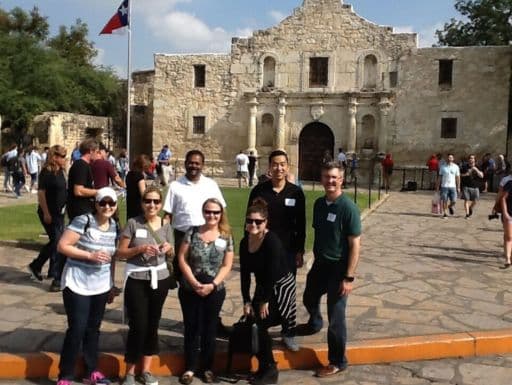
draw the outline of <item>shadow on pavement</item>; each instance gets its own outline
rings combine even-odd
[[[459,252],[459,253],[489,258],[487,257],[498,258],[496,251],[491,251],[479,250],[464,248],[451,247],[439,246],[423,244],[414,244],[410,243],[409,246],[414,247],[437,249],[445,251]]]

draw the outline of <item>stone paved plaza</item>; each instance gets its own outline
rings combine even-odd
[[[461,210],[461,201],[457,205],[455,216],[444,220],[430,214],[430,194],[426,192],[406,193],[393,192],[385,202],[365,219],[361,258],[355,288],[348,305],[349,341],[358,341],[366,339],[507,328],[512,328],[512,294],[509,277],[512,271],[499,269],[503,264],[501,248],[502,231],[499,221],[488,221],[487,216],[495,195],[484,195],[472,219],[466,220]],[[0,280],[3,289],[0,295],[0,351],[13,353],[45,351],[59,352],[66,326],[66,319],[60,293],[48,293],[49,280],[41,284],[30,280],[26,267],[37,251],[4,245],[0,247]],[[182,351],[182,316],[176,294],[173,290],[166,301],[160,330],[162,350]],[[114,304],[109,306],[102,328],[101,349],[105,351],[122,352],[126,328],[121,322],[121,301],[118,297]],[[227,283],[228,295],[222,310],[223,323],[230,325],[240,317],[242,307],[239,285],[238,269],[236,265]],[[305,322],[307,318],[301,300],[305,279],[305,268],[298,274],[298,322]],[[325,342],[325,330],[315,336],[303,337],[301,344]],[[117,269],[117,284],[121,285],[123,267],[121,262]],[[224,348],[226,342],[221,342],[219,347]]]

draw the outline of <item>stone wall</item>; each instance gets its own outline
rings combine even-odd
[[[153,112],[154,90],[154,84],[155,70],[149,71],[140,71],[132,73],[131,112],[131,137],[130,144],[132,156],[143,154],[151,155],[153,150],[152,146],[153,138]]]
[[[465,48],[432,48],[418,49],[403,57],[400,63],[399,86],[396,93],[395,112],[390,118],[393,130],[388,137],[389,146],[395,154],[398,161],[424,163],[433,152],[454,152],[456,157],[471,153],[479,155],[489,152],[496,154],[506,152],[510,71],[511,67],[512,51],[511,47],[467,47]],[[439,85],[439,63],[441,59],[453,59],[453,82],[451,88],[445,89]],[[441,139],[441,118],[457,118],[457,137],[453,139]]]
[[[79,142],[89,137],[93,137],[102,142],[108,147],[114,149],[118,147],[114,140],[112,133],[112,118],[60,112],[46,112],[35,117],[32,124],[29,133],[34,136],[34,143],[40,147],[47,146],[52,146],[56,144],[62,145],[68,149],[68,152],[72,151],[77,141]]]

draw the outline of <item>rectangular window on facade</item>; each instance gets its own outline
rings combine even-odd
[[[310,88],[321,87],[326,87],[328,84],[328,64],[329,58],[325,57],[317,57],[313,58],[310,58],[310,77],[309,75],[310,83]]]
[[[390,85],[391,88],[393,88],[397,87],[398,83],[398,73],[397,71],[393,71],[389,73]]]
[[[194,65],[194,86],[197,88],[201,88],[205,87],[206,67],[205,65]]]
[[[193,134],[205,134],[205,117],[203,116],[194,116],[193,119]]]
[[[453,139],[457,137],[457,118],[442,118],[441,125],[441,138],[449,139]]]
[[[453,60],[448,60],[442,59],[444,60],[439,60],[439,85],[445,87],[451,87],[452,85],[453,71]]]

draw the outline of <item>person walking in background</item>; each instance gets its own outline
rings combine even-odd
[[[157,170],[159,177],[160,175],[162,185],[166,187],[169,183],[170,177],[172,173],[172,168],[171,163],[172,153],[169,148],[169,147],[166,143],[162,148],[158,156],[157,161]]]
[[[268,204],[268,228],[279,237],[287,254],[287,263],[289,271],[295,276],[297,269],[303,266],[303,260],[306,231],[305,196],[301,188],[287,180],[289,168],[288,155],[283,150],[275,150],[269,156],[271,179],[254,187],[249,196],[247,207],[249,208],[257,198],[263,199]],[[283,323],[283,342],[289,350],[296,351],[300,348],[295,340],[295,328],[288,328]]]
[[[74,377],[74,371],[80,348],[82,349],[85,372],[84,384],[106,384],[110,383],[97,368],[98,356],[98,347],[101,323],[103,319],[105,308],[113,287],[113,279],[112,275],[118,232],[118,225],[113,218],[117,208],[117,197],[115,191],[107,187],[98,190],[95,196],[94,213],[75,216],[62,236],[58,245],[58,251],[65,255],[67,259],[62,276],[63,301],[68,321],[68,325],[60,355],[59,372],[57,385],[70,385]],[[81,143],[81,154],[86,154],[83,147]]]
[[[255,156],[253,151],[250,151],[249,156],[248,154],[249,163],[248,167],[249,175],[249,186],[252,187],[253,185],[256,172],[257,164],[257,157]]]
[[[321,169],[321,182],[325,191],[325,196],[318,198],[315,202],[313,212],[314,244],[313,250],[314,258],[313,266],[307,276],[305,290],[303,296],[304,305],[309,313],[308,334],[316,333],[321,330],[323,322],[320,310],[320,298],[327,293],[327,309],[329,325],[327,335],[329,365],[316,370],[317,377],[328,377],[345,370],[348,364],[346,354],[347,329],[346,324],[346,310],[348,295],[352,292],[360,251],[361,223],[359,209],[343,191],[343,168],[336,162],[332,162],[323,165]]]
[[[71,158],[71,165],[76,161],[80,159],[82,156],[80,149],[80,142],[77,141],[73,150],[72,149]]]
[[[497,159],[496,162],[496,166],[493,183],[492,190],[497,192],[502,178],[508,175],[510,171],[510,164],[503,154],[499,154]]]
[[[272,353],[272,340],[268,332],[270,327],[282,324],[285,336],[296,328],[296,286],[294,277],[289,268],[287,260],[287,254],[278,236],[268,229],[268,212],[267,203],[261,198],[256,198],[248,208],[246,214],[245,226],[246,234],[240,244],[240,276],[241,288],[244,306],[243,310],[244,316],[256,316],[258,328],[259,351],[257,355],[259,363],[258,371],[253,385],[277,384],[278,379],[278,372]],[[251,273],[255,275],[256,285],[252,301],[250,297]]]
[[[383,187],[387,192],[390,188],[391,184],[391,178],[393,171],[394,164],[391,153],[386,153],[385,157],[381,162],[383,179],[383,183],[384,183]]]
[[[126,149],[122,149],[116,162],[116,165],[117,171],[120,177],[124,182],[127,174],[129,170],[129,161],[127,155]]]
[[[484,174],[484,192],[490,192],[492,191],[494,175],[496,169],[496,165],[494,159],[493,160],[490,153],[486,153],[483,158],[482,161],[482,170]]]
[[[479,200],[480,192],[479,187],[484,176],[483,172],[479,170],[476,164],[476,158],[473,154],[468,157],[468,162],[461,167],[461,182],[462,194],[464,201],[465,212],[466,214],[465,219],[470,218],[472,215],[477,202]]]
[[[512,180],[506,183],[503,187],[503,190],[499,197],[500,199],[499,204],[501,208],[502,220],[503,228],[504,230],[503,243],[505,262],[503,268],[506,269],[510,268],[511,264],[512,252]]]
[[[65,170],[66,162],[66,150],[63,146],[57,145],[53,145],[49,151],[48,160],[43,167],[39,176],[38,195],[38,206],[37,213],[40,221],[50,241],[40,250],[39,255],[28,266],[30,272],[33,277],[39,281],[43,281],[43,277],[41,272],[46,261],[50,260],[48,272],[48,277],[53,279],[51,287],[60,285],[61,276],[65,261],[63,256],[57,252],[57,245],[64,230],[64,217],[67,194]]]
[[[9,171],[12,177],[14,194],[15,194],[16,198],[21,198],[21,188],[25,185],[26,179],[25,177],[27,174],[25,156],[24,158],[25,153],[24,149],[20,148],[16,153],[16,155],[9,158],[8,165]]]
[[[440,191],[440,195],[443,206],[443,218],[447,219],[447,209],[451,215],[454,215],[454,208],[457,199],[457,195],[460,194],[460,170],[457,164],[454,163],[454,158],[453,154],[448,154],[447,162],[441,165],[435,191]]]
[[[116,257],[127,260],[125,276],[124,302],[128,317],[129,329],[126,343],[125,360],[127,367],[123,385],[135,385],[135,368],[137,363],[141,362],[141,370],[140,381],[146,385],[158,385],[158,380],[150,373],[152,356],[159,353],[158,338],[158,328],[161,317],[163,306],[170,288],[176,288],[171,286],[171,278],[166,262],[168,254],[174,254],[174,243],[171,224],[163,224],[161,219],[158,215],[162,205],[162,194],[159,188],[151,186],[143,193],[142,200],[138,202],[143,208],[143,215],[129,219],[122,234]]]
[[[346,169],[347,165],[347,158],[345,153],[341,147],[337,150],[339,151],[337,157],[338,162]]]
[[[150,163],[149,158],[143,154],[137,156],[134,160],[131,168],[126,177],[126,220],[140,216],[144,213],[141,203],[143,194],[146,189],[145,173],[143,172],[148,170]]]
[[[99,151],[100,157],[96,158],[90,165],[93,177],[94,185],[96,189],[116,184],[122,188],[126,187],[125,183],[117,173],[114,166],[111,161],[108,160],[108,149],[104,145],[100,143],[99,146]]]
[[[231,269],[233,260],[234,251],[233,240],[223,203],[215,198],[208,198],[202,206],[203,225],[190,228],[187,232],[178,252],[179,265],[183,275],[178,293],[183,314],[184,330],[185,371],[180,378],[180,384],[189,385],[193,380],[195,373],[200,372],[204,382],[209,383],[217,382],[212,370],[215,350],[216,334],[219,314],[226,295],[224,281]]]
[[[430,184],[429,185],[431,190],[435,190],[439,169],[439,162],[437,157],[436,154],[432,154],[426,164],[428,169],[429,180]]]
[[[50,147],[46,146],[43,148],[43,152],[41,154],[41,168],[42,168],[44,164],[45,164],[47,160],[48,154]]]
[[[239,154],[236,155],[235,161],[237,172],[238,187],[241,188],[243,184],[242,181],[246,182],[244,183],[247,188],[249,185],[249,170],[248,168],[249,164],[249,160],[248,155],[244,154],[242,150],[240,150]]]
[[[4,192],[13,192],[13,189],[11,185],[12,175],[10,170],[9,163],[13,157],[17,157],[18,153],[16,144],[12,144],[7,152],[2,155],[2,163],[4,174]]]
[[[27,187],[27,191],[30,191],[32,193],[37,193],[37,185],[38,175],[40,168],[41,161],[41,157],[37,150],[37,147],[30,145],[25,156],[27,171],[31,178],[31,183],[29,188]]]

